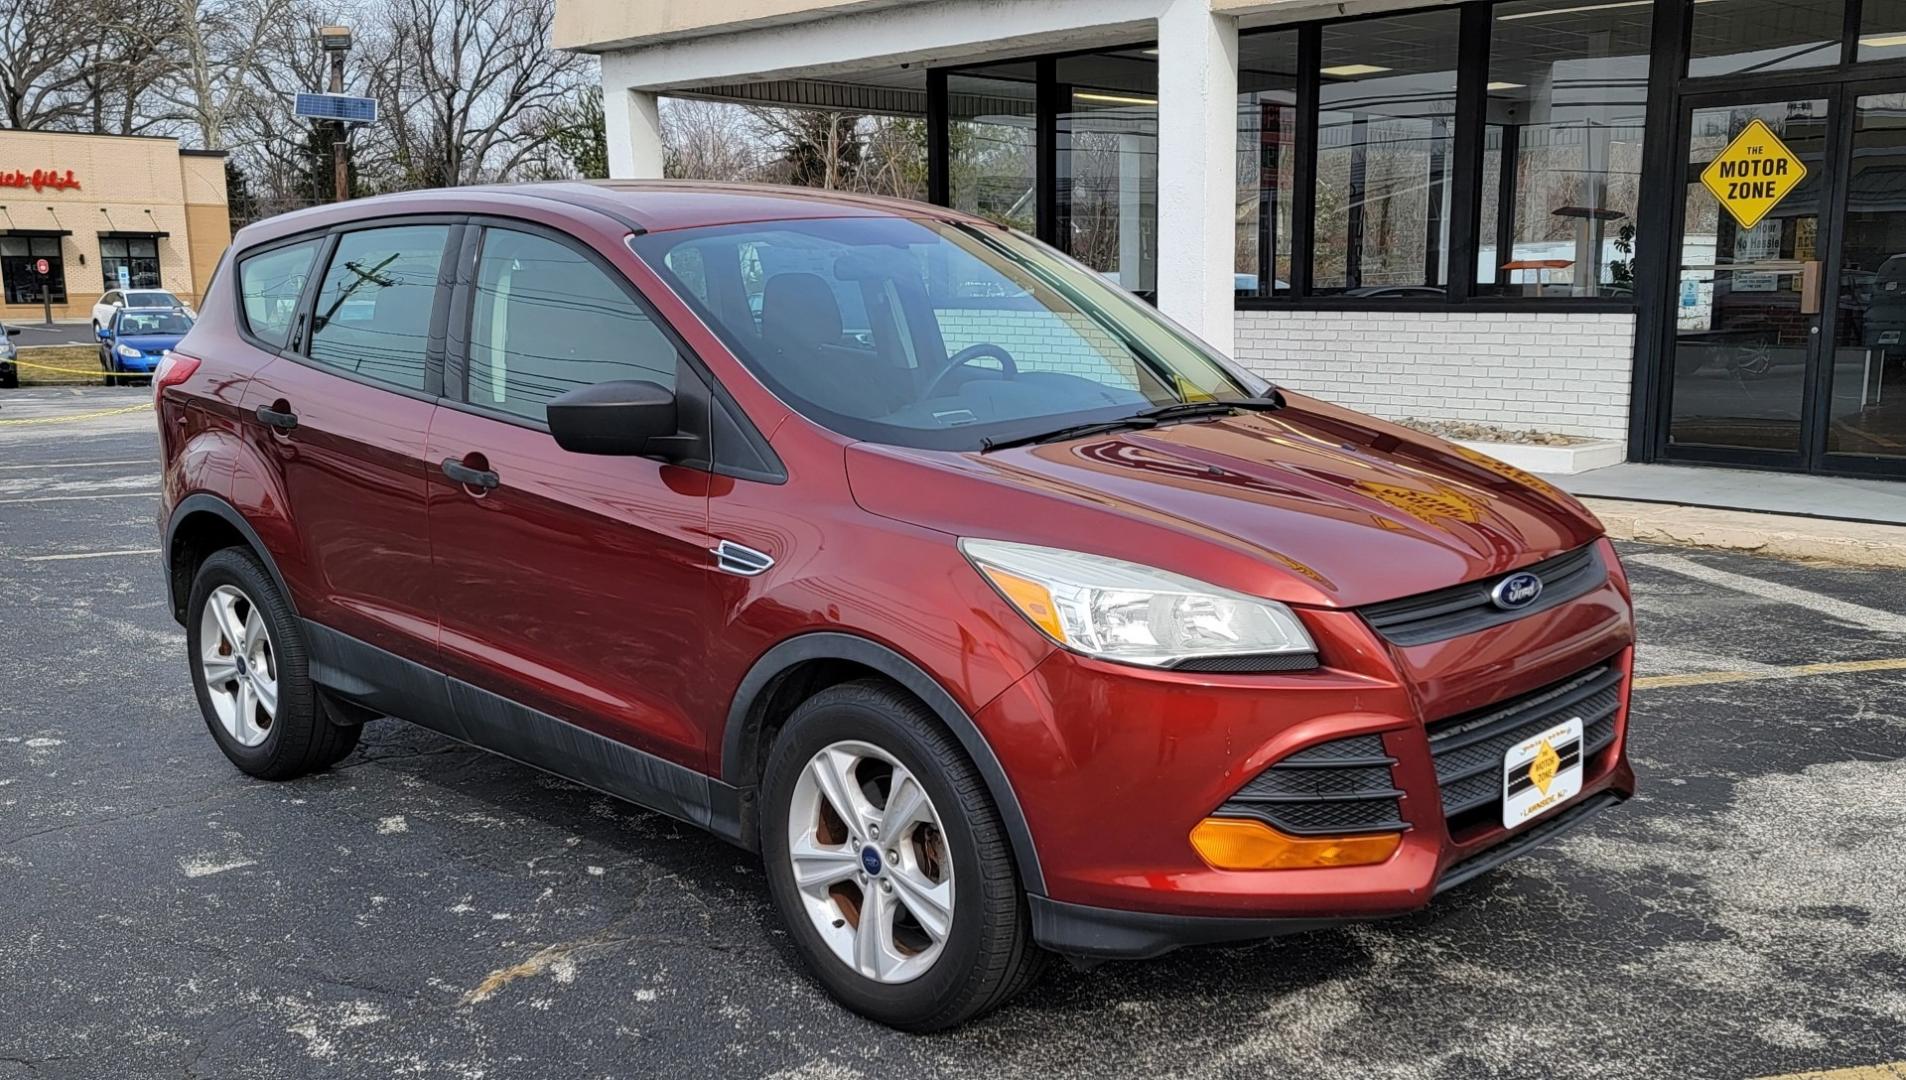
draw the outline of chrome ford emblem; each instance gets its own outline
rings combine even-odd
[[[1503,610],[1517,610],[1530,606],[1540,595],[1543,588],[1542,580],[1534,573],[1520,572],[1506,577],[1496,584],[1489,595],[1494,605]]]

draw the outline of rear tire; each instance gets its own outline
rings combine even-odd
[[[19,386],[18,368],[12,365],[0,370],[0,389],[15,389]]]
[[[333,724],[324,713],[308,675],[307,651],[302,629],[290,607],[257,557],[244,548],[225,548],[214,553],[199,567],[188,602],[187,636],[193,683],[207,727],[224,755],[241,770],[260,779],[285,780],[325,768],[345,756],[355,744],[361,729]]]
[[[1030,915],[1003,824],[983,781],[954,738],[920,702],[883,681],[866,680],[829,687],[796,708],[773,746],[761,787],[761,847],[772,897],[804,962],[838,1001],[870,1019],[908,1031],[925,1032],[954,1027],[996,1008],[1034,981],[1045,957],[1031,939]],[[925,799],[924,812],[903,816],[895,796],[915,786]],[[884,930],[874,947],[861,942],[863,915],[874,911],[869,927]],[[807,889],[798,884],[792,853],[799,846]],[[943,896],[951,916],[943,919],[932,911]],[[856,806],[843,816],[833,805],[842,797]],[[875,852],[854,859],[857,844]],[[922,893],[923,883],[945,892]]]

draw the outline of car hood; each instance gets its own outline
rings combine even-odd
[[[151,334],[147,335],[131,335],[118,337],[115,343],[128,345],[146,352],[152,352],[175,348],[184,335],[180,334]]]
[[[978,454],[925,451],[862,443],[848,449],[849,479],[858,502],[872,512],[944,531],[1082,550],[1162,567],[1241,590],[1298,603],[1351,607],[1437,589],[1517,568],[1589,543],[1602,533],[1599,523],[1571,497],[1532,475],[1477,452],[1295,394],[1286,394],[1287,408]]]

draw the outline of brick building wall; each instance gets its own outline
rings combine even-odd
[[[1235,356],[1247,368],[1295,390],[1388,419],[1462,421],[1604,439],[1626,438],[1634,348],[1634,315],[1621,313],[1238,311]]]

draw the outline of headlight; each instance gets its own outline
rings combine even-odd
[[[128,345],[122,344],[117,346],[115,351],[121,356],[131,358],[139,358],[143,355],[139,350]]]
[[[1294,614],[1283,604],[1238,593],[1166,571],[1097,555],[991,540],[961,539],[960,550],[1028,620],[1063,647],[1103,659],[1162,668],[1190,658],[1234,655],[1315,654],[1315,645]]]

